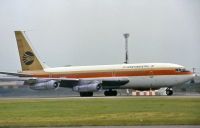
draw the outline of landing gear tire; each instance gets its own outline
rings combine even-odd
[[[167,88],[166,90],[166,94],[169,96],[173,95],[173,90],[171,88]]]
[[[93,92],[80,92],[80,96],[83,97],[92,97],[93,96]]]
[[[117,91],[108,90],[110,91],[105,91],[104,94],[106,96],[117,96]]]

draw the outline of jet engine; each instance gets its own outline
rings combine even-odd
[[[50,80],[50,81],[38,83],[30,85],[30,89],[37,90],[50,90],[57,89],[58,88],[60,83],[54,80]]]
[[[93,82],[95,83],[86,84],[78,85],[73,87],[73,91],[80,92],[95,92],[100,90],[101,88],[101,83],[97,82]]]

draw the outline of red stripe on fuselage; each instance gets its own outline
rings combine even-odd
[[[76,73],[50,73],[46,72],[38,74],[39,73],[32,73],[33,77],[45,77],[58,78],[62,77],[71,78],[87,78],[110,77],[125,77],[142,76],[150,76],[155,75],[153,76],[164,75],[188,75],[193,73],[189,71],[185,72],[178,72],[175,70],[144,70],[140,70],[136,71],[136,70],[134,71],[111,71],[105,72],[107,71],[101,72],[92,72]]]

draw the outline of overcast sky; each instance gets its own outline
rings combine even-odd
[[[14,72],[21,69],[14,32],[14,30],[25,30],[28,37],[42,60],[48,65],[52,67],[70,65],[91,65],[114,64],[124,63],[124,42],[123,33],[130,33],[129,44],[129,57],[130,63],[163,62],[175,63],[178,64],[183,65],[189,68],[194,67],[200,67],[200,0],[0,0],[0,71],[10,71]]]

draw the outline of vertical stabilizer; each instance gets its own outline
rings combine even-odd
[[[15,34],[18,47],[20,59],[22,70],[23,71],[41,70],[45,69],[44,68],[42,64],[31,47],[29,42],[28,41],[24,32],[20,31],[15,31]]]

